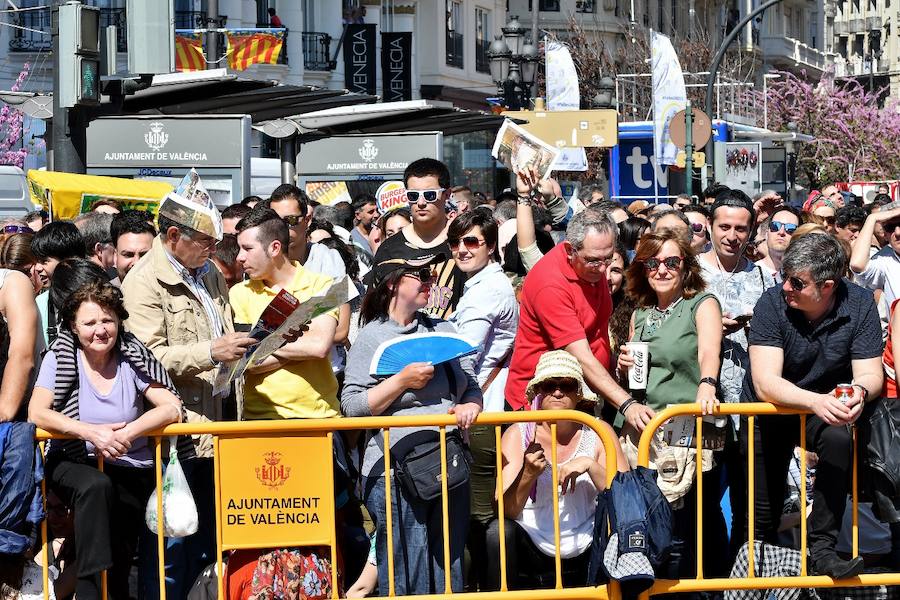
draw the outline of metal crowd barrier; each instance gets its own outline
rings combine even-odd
[[[805,431],[807,412],[764,403],[727,404],[722,403],[715,415],[747,415],[747,426],[754,431],[756,417],[763,415],[799,415],[800,427],[800,511],[801,567],[799,576],[781,577],[755,577],[755,528],[754,500],[755,488],[754,457],[755,435],[748,435],[748,578],[704,578],[703,573],[703,492],[702,460],[696,460],[696,519],[697,525],[696,544],[697,570],[695,579],[657,580],[649,591],[649,595],[688,592],[792,588],[859,587],[900,585],[900,573],[862,574],[856,577],[836,581],[828,576],[808,575],[807,547],[806,436]],[[656,415],[647,426],[640,439],[638,461],[639,465],[648,466],[650,457],[650,445],[654,433],[670,418],[678,416],[696,416],[694,440],[698,457],[702,447],[702,421],[699,405],[692,403],[668,407]],[[852,511],[852,555],[858,557],[858,515],[857,430],[853,428]]]
[[[279,439],[311,438],[327,439],[329,449],[333,433],[339,431],[384,429],[385,465],[390,464],[389,428],[438,426],[442,460],[442,511],[445,588],[443,594],[404,597],[420,599],[442,597],[451,593],[448,512],[446,469],[446,427],[456,425],[453,415],[420,415],[329,419],[175,424],[151,433],[148,437],[155,453],[157,520],[157,550],[160,599],[166,600],[162,494],[162,438],[176,435],[207,434],[213,436],[215,481],[218,597],[224,599],[223,553],[227,550],[259,547],[246,544],[226,543],[223,539],[223,512],[222,475],[229,466],[221,463],[222,444],[234,439]],[[590,427],[598,436],[605,449],[607,486],[617,471],[615,446],[618,442],[609,429],[601,428],[598,420],[581,411],[542,411],[483,413],[476,418],[475,425],[493,426],[495,434],[501,574],[501,590],[496,592],[461,592],[453,595],[474,600],[545,600],[548,590],[509,590],[507,585],[501,440],[501,425],[528,422],[550,422],[552,440],[551,457],[553,488],[558,490],[556,424],[561,421],[573,421]],[[554,495],[555,587],[552,593],[557,600],[593,600],[619,596],[616,585],[563,588],[559,543],[560,535],[558,495]],[[386,558],[390,584],[388,595],[395,596],[392,515],[392,477],[385,478],[387,546],[388,550]],[[329,540],[316,540],[306,545],[330,546],[331,556],[333,597],[338,599],[337,555],[337,534],[333,526]],[[44,593],[45,600],[49,599],[49,561],[47,519],[41,525]],[[39,430],[36,436],[43,454],[45,440],[64,437]],[[285,539],[280,547],[303,546],[293,539]],[[102,598],[107,598],[106,572],[102,576]],[[331,473],[332,463],[330,454],[326,465],[320,465],[323,470]],[[102,472],[103,462],[98,459],[98,467]],[[279,543],[262,547],[279,547]]]

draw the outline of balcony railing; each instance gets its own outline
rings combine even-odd
[[[490,73],[490,59],[488,55],[488,49],[491,42],[485,38],[480,40],[476,40],[475,50],[476,62],[476,71],[483,73]]]
[[[11,13],[12,24],[18,26],[12,29],[12,35],[9,42],[10,52],[49,52],[52,46],[51,37],[51,12],[48,8],[41,10],[33,10]]]
[[[304,69],[311,71],[330,71],[334,69],[335,65],[330,56],[332,38],[328,33],[314,32],[302,32],[302,41],[304,61]],[[281,55],[279,59],[279,64],[287,64],[287,52],[285,47],[282,51]],[[287,33],[286,31],[285,45],[287,41]]]
[[[51,37],[51,10],[47,8],[40,10],[32,10],[12,13],[12,22],[19,27],[13,28],[9,46],[11,52],[49,52],[52,46]],[[117,52],[127,52],[126,12],[125,8],[100,8],[100,27],[117,26],[116,44]],[[181,28],[191,28],[198,27],[198,20],[195,15],[202,15],[205,24],[205,13],[188,13],[177,11],[176,16],[176,27]]]
[[[205,28],[207,24],[207,13],[204,11],[175,11],[175,29],[194,29]]]
[[[464,67],[463,56],[463,48],[464,38],[463,34],[452,31],[447,31],[446,42],[446,65],[462,69]]]

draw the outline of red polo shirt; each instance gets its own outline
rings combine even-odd
[[[534,373],[539,357],[547,351],[565,348],[568,344],[583,339],[588,341],[594,355],[605,368],[609,369],[611,358],[609,342],[608,323],[612,310],[612,301],[605,277],[595,284],[587,283],[578,277],[569,263],[564,244],[559,244],[544,256],[526,276],[520,298],[520,319],[505,390],[506,401],[515,411],[525,405],[525,390]]]

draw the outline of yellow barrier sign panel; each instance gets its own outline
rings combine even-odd
[[[330,545],[335,531],[335,519],[332,446],[330,436],[325,434],[316,434],[308,436],[286,437],[220,438],[218,442],[222,538],[223,549],[258,548],[317,545]]]
[[[613,109],[595,109],[591,110],[567,111],[505,111],[502,115],[528,121],[520,126],[543,141],[555,147],[612,147],[618,144],[618,112]]]

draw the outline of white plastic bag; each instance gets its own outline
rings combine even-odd
[[[164,536],[169,537],[184,537],[195,533],[198,529],[198,515],[196,506],[187,481],[177,456],[177,437],[171,437],[169,461],[163,479],[162,501],[164,518]],[[157,490],[154,490],[147,503],[145,514],[145,522],[152,533],[157,534]]]

